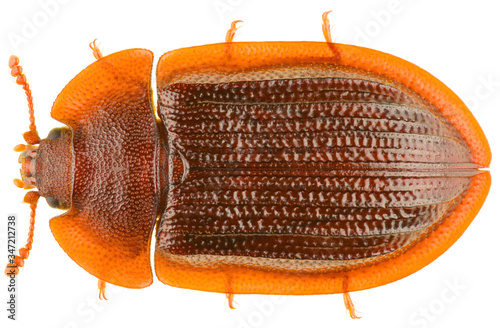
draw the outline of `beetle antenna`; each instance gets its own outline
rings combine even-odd
[[[25,261],[29,256],[30,251],[32,248],[34,232],[35,217],[36,213],[37,203],[40,196],[38,192],[34,191],[29,191],[24,198],[24,202],[30,204],[31,211],[30,216],[30,223],[27,241],[25,246],[19,250],[19,254],[12,257],[6,267],[5,272],[7,276],[13,275],[17,275],[19,272],[19,268],[24,266]]]
[[[29,122],[30,120],[29,131],[24,133],[23,136],[26,142],[30,145],[34,145],[40,143],[40,138],[36,129],[34,113],[34,109],[32,93],[22,68],[19,64],[19,58],[13,55],[9,59],[9,67],[11,70],[11,75],[16,78],[16,83],[21,86],[22,86],[27,98],[28,104]],[[24,266],[24,262],[29,256],[33,241],[35,219],[37,204],[40,196],[37,191],[28,191],[24,198],[24,202],[30,204],[31,211],[30,216],[30,223],[27,242],[25,246],[19,250],[19,255],[15,255],[11,257],[9,262],[6,267],[5,272],[7,276],[19,274],[19,268]],[[14,182],[18,187],[27,189],[32,186],[27,185],[21,180],[15,178]],[[17,152],[21,152],[25,151],[27,146],[22,144],[17,146],[13,149]]]
[[[34,109],[32,93],[26,77],[23,73],[22,66],[19,65],[19,57],[12,55],[9,59],[9,67],[11,70],[11,75],[16,78],[16,83],[23,87],[28,101],[29,117],[30,124],[29,127],[29,131],[23,134],[24,139],[27,143],[32,145],[40,143],[40,138],[36,129],[34,113]]]

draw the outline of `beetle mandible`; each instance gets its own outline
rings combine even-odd
[[[12,56],[9,65],[28,98],[30,130],[23,135],[27,145],[19,145],[22,180],[15,180],[17,187],[39,189],[27,193],[24,201],[31,205],[31,223],[27,244],[6,268],[6,274],[18,274],[32,247],[35,212],[39,196],[45,197],[50,206],[68,211],[50,220],[50,227],[61,248],[80,266],[99,279],[100,297],[104,297],[106,283],[131,288],[145,288],[153,282],[149,251],[154,230],[156,235],[155,266],[158,279],[168,285],[227,294],[231,308],[234,294],[272,294],[295,295],[342,293],[351,317],[358,318],[348,292],[384,285],[413,273],[437,258],[459,238],[482,206],[490,187],[489,164],[492,156],[485,135],[465,104],[447,87],[430,74],[407,61],[375,50],[332,42],[327,14],[323,13],[323,31],[326,42],[232,42],[239,21],[234,21],[223,43],[174,50],[161,56],[157,70],[158,111],[154,111],[150,81],[153,53],[143,49],[126,50],[104,57],[95,43],[90,44],[97,60],[79,74],[59,93],[50,115],[67,126],[54,129],[41,141],[36,130],[31,92],[17,57]]]

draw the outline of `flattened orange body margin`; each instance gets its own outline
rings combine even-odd
[[[172,77],[180,73],[187,74],[215,68],[220,72],[231,72],[258,67],[277,65],[291,65],[309,63],[331,64],[348,66],[372,72],[400,82],[416,92],[436,107],[456,128],[470,147],[473,161],[481,168],[489,167],[491,159],[491,152],[486,138],[478,123],[462,101],[445,85],[426,71],[400,58],[370,49],[348,45],[319,42],[234,42],[200,46],[175,50],[167,53],[162,56],[158,65],[157,75],[158,87],[168,84]],[[342,272],[294,273],[261,270],[222,263],[216,268],[190,265],[187,261],[172,261],[156,253],[155,265],[157,274],[161,281],[173,286],[214,292],[244,294],[248,293],[298,295],[339,293],[366,289],[390,283],[414,273],[434,260],[450,247],[463,233],[480,209],[488,193],[491,182],[490,172],[482,171],[473,178],[471,187],[461,203],[441,225],[424,239],[408,250],[390,259],[368,266]]]

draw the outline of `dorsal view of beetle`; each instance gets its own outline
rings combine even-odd
[[[156,73],[158,105],[153,105],[151,81],[153,54],[146,49],[131,49],[104,56],[94,42],[90,45],[97,60],[72,79],[56,98],[50,115],[65,126],[53,129],[44,140],[38,136],[30,87],[17,57],[12,56],[8,64],[17,83],[24,88],[28,101],[30,126],[24,137],[26,143],[14,147],[20,153],[21,177],[14,184],[28,190],[24,200],[31,208],[31,222],[27,243],[7,265],[6,274],[18,274],[28,258],[33,245],[35,213],[40,196],[52,207],[66,211],[48,222],[55,239],[71,259],[98,280],[99,296],[106,299],[106,283],[128,288],[144,288],[152,284],[154,273],[161,282],[171,286],[226,294],[231,308],[235,294],[313,295],[341,293],[351,318],[358,318],[349,292],[381,286],[408,276],[435,260],[461,236],[483,205],[489,190],[491,151],[481,127],[457,95],[428,72],[400,58],[371,49],[332,42],[328,13],[323,14],[322,27],[326,42],[233,42],[239,20],[232,23],[225,42],[167,51],[159,60]],[[150,259],[150,246],[154,241],[154,257]]]

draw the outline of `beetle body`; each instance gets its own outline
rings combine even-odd
[[[150,81],[153,53],[142,49],[125,50],[97,60],[73,79],[55,100],[51,115],[69,127],[43,141],[23,165],[25,183],[38,186],[55,179],[61,181],[39,192],[61,208],[70,203],[69,210],[49,222],[57,242],[74,261],[97,278],[122,287],[143,288],[154,281],[148,253],[156,225],[155,268],[159,280],[172,286],[232,294],[254,293],[295,295],[341,293],[375,287],[400,279],[422,268],[448,249],[467,228],[486,198],[490,184],[490,172],[479,169],[488,167],[492,155],[482,130],[460,99],[432,75],[399,58],[369,49],[333,43],[307,42],[232,42],[176,50],[161,56],[157,70],[158,113],[154,112]],[[42,152],[49,164],[39,164]]]

